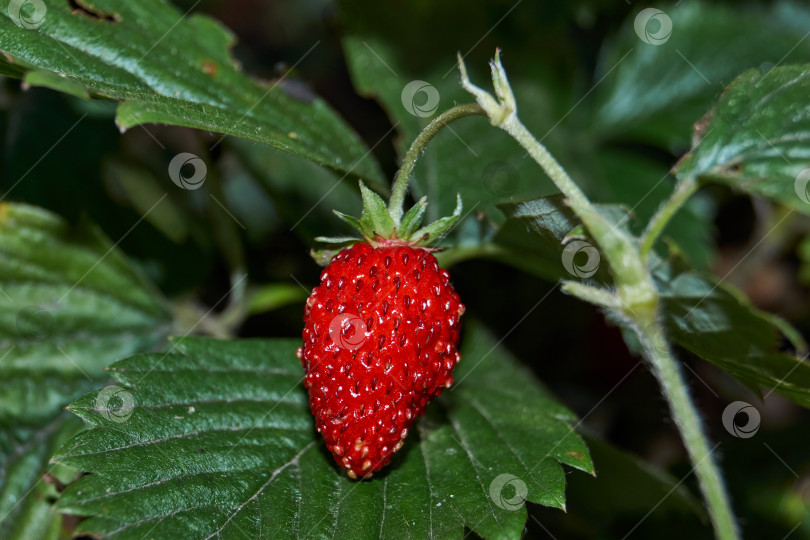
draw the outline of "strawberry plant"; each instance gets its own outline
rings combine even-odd
[[[810,9],[790,2],[740,6],[697,2],[640,8],[579,1],[555,7],[519,2],[401,4],[341,0],[323,10],[306,3],[13,0],[0,6],[0,118],[4,142],[0,235],[0,538],[401,538],[637,537],[796,538],[810,535],[806,433],[810,392],[807,285],[810,221],[810,42],[805,40]]]

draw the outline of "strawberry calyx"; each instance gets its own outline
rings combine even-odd
[[[387,206],[382,198],[360,181],[359,183],[363,204],[363,208],[360,219],[334,210],[335,214],[359,233],[359,237],[317,237],[316,241],[333,245],[333,247],[310,252],[314,259],[323,266],[327,265],[334,255],[344,248],[360,242],[367,242],[373,247],[395,247],[400,246],[417,247],[432,251],[440,250],[435,245],[447,235],[457,223],[461,215],[462,205],[461,197],[457,194],[457,205],[452,215],[441,218],[420,228],[427,205],[427,198],[423,197],[400,217],[401,212]]]

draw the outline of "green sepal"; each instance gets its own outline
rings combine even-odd
[[[409,238],[420,225],[427,206],[427,197],[424,196],[412,207],[406,212],[401,221],[397,231],[397,235],[402,238]]]
[[[316,263],[320,266],[324,267],[328,265],[331,261],[333,257],[339,253],[344,247],[338,248],[330,248],[315,250],[317,249],[310,249],[310,255]]]
[[[357,218],[343,213],[333,209],[334,214],[342,220],[353,228],[362,233],[362,228],[361,221]]]
[[[383,246],[402,245],[429,248],[433,246],[448,234],[461,217],[462,205],[461,197],[457,194],[457,205],[452,215],[438,220],[418,230],[427,207],[427,197],[423,197],[403,215],[398,225],[380,196],[368,189],[361,180],[359,184],[363,203],[363,210],[359,219],[342,213],[336,210],[333,213],[360,233],[361,238],[345,236],[337,237],[319,237],[314,240],[332,245],[328,248],[311,250],[311,256],[320,266],[326,266],[339,251],[356,243],[365,241],[375,247]]]
[[[444,238],[452,229],[455,224],[460,218],[462,209],[462,201],[459,193],[457,196],[457,205],[452,215],[440,219],[416,231],[411,237],[416,243],[416,245],[432,245]]]
[[[362,240],[361,238],[353,237],[326,237],[322,236],[317,238],[316,236],[315,241],[323,243],[332,244],[348,244],[352,243],[361,242]]]
[[[396,225],[388,210],[387,206],[381,197],[367,187],[360,180],[360,187],[363,203],[363,209],[360,220],[360,231],[366,239],[372,239],[377,237],[390,238],[395,230]]]

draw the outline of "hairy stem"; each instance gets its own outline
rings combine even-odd
[[[690,396],[679,368],[663,335],[663,330],[658,323],[651,323],[637,330],[644,346],[645,355],[653,367],[653,372],[657,379],[668,402],[672,417],[678,427],[700,485],[717,538],[721,540],[739,540],[739,534],[720,472],[713,458],[712,453],[716,447],[710,448],[699,419],[698,413]]]
[[[568,200],[571,207],[578,214],[583,213],[587,215],[596,212],[591,203],[583,192],[546,148],[543,144],[538,141],[519,120],[516,114],[512,114],[498,126],[513,137],[543,169]],[[579,216],[584,219],[584,215]]]
[[[649,223],[642,238],[640,250],[641,256],[646,265],[650,254],[657,240],[664,229],[669,222],[676,213],[697,190],[699,186],[697,181],[692,178],[686,178],[678,182],[674,191],[669,198],[658,210]]]
[[[566,292],[614,312],[636,331],[644,348],[644,354],[660,384],[682,437],[700,484],[717,537],[723,540],[735,540],[739,536],[720,472],[713,459],[696,410],[659,322],[659,296],[646,262],[658,236],[675,213],[698,187],[694,180],[681,180],[673,194],[654,217],[640,245],[632,236],[613,224],[597,210],[549,152],[523,125],[517,117],[517,104],[497,52],[490,64],[495,97],[471,83],[460,56],[459,67],[463,87],[476,97],[493,125],[504,130],[526,149],[566,197],[569,205],[582,221],[606,258],[616,283],[616,293],[575,282],[565,282],[563,286]]]
[[[485,112],[477,103],[471,103],[454,107],[442,113],[432,121],[424,128],[413,142],[406,154],[401,167],[396,174],[389,203],[389,212],[398,227],[403,213],[403,206],[410,178],[416,163],[425,150],[428,144],[437,133],[445,126],[458,119],[473,115],[487,116]]]
[[[569,205],[578,216],[596,241],[609,264],[617,284],[619,293],[628,311],[653,308],[657,305],[658,295],[648,271],[639,256],[636,244],[633,239],[608,221],[592,204],[584,193],[548,151],[519,120],[516,114],[510,114],[498,126],[509,134],[526,149],[533,159],[539,164],[565,196]]]
[[[562,281],[561,290],[566,293],[588,302],[606,309],[617,310],[621,310],[621,299],[614,293],[607,289],[595,287],[581,283],[577,281]]]

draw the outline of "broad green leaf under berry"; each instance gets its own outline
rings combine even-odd
[[[27,29],[12,22],[19,13],[14,8],[31,8],[22,2],[3,3],[0,7],[0,48],[4,74],[17,75],[24,71],[25,81],[32,85],[41,85],[74,95],[121,101],[116,121],[122,129],[146,123],[164,123],[196,128],[258,141],[304,157],[341,172],[359,176],[379,187],[383,186],[382,173],[358,135],[320,98],[309,92],[303,95],[291,88],[289,77],[263,82],[253,80],[239,69],[229,51],[234,42],[233,34],[211,18],[183,13],[167,2],[156,0],[132,2],[97,0],[85,10],[72,8],[71,3],[60,0],[40,0],[44,15],[35,29]],[[308,51],[299,58],[289,59],[291,65],[307,59]],[[103,14],[104,20],[92,17],[90,13]],[[314,42],[309,52],[324,45]]]
[[[694,177],[727,184],[754,195],[774,200],[806,214],[810,212],[810,152],[807,145],[810,140],[810,64],[777,67],[766,71],[750,70],[739,76],[725,91],[712,111],[696,124],[694,146],[675,169],[679,177]]]
[[[462,538],[466,527],[487,538],[519,538],[527,515],[524,505],[515,498],[515,477],[526,486],[526,500],[560,508],[564,507],[565,474],[560,462],[592,473],[593,467],[585,444],[571,428],[576,417],[552,397],[479,325],[469,324],[454,387],[432,403],[397,458],[370,481],[351,481],[337,469],[316,433],[303,386],[303,371],[295,353],[300,340],[285,339],[222,341],[200,338],[178,339],[169,353],[134,356],[109,368],[119,385],[132,395],[134,407],[124,422],[110,420],[109,410],[97,408],[98,392],[84,396],[69,408],[94,425],[63,447],[54,460],[91,473],[65,490],[59,502],[60,510],[91,517],[80,524],[80,531],[118,538],[140,538],[146,534],[181,537],[290,536],[349,538],[366,537]]]

